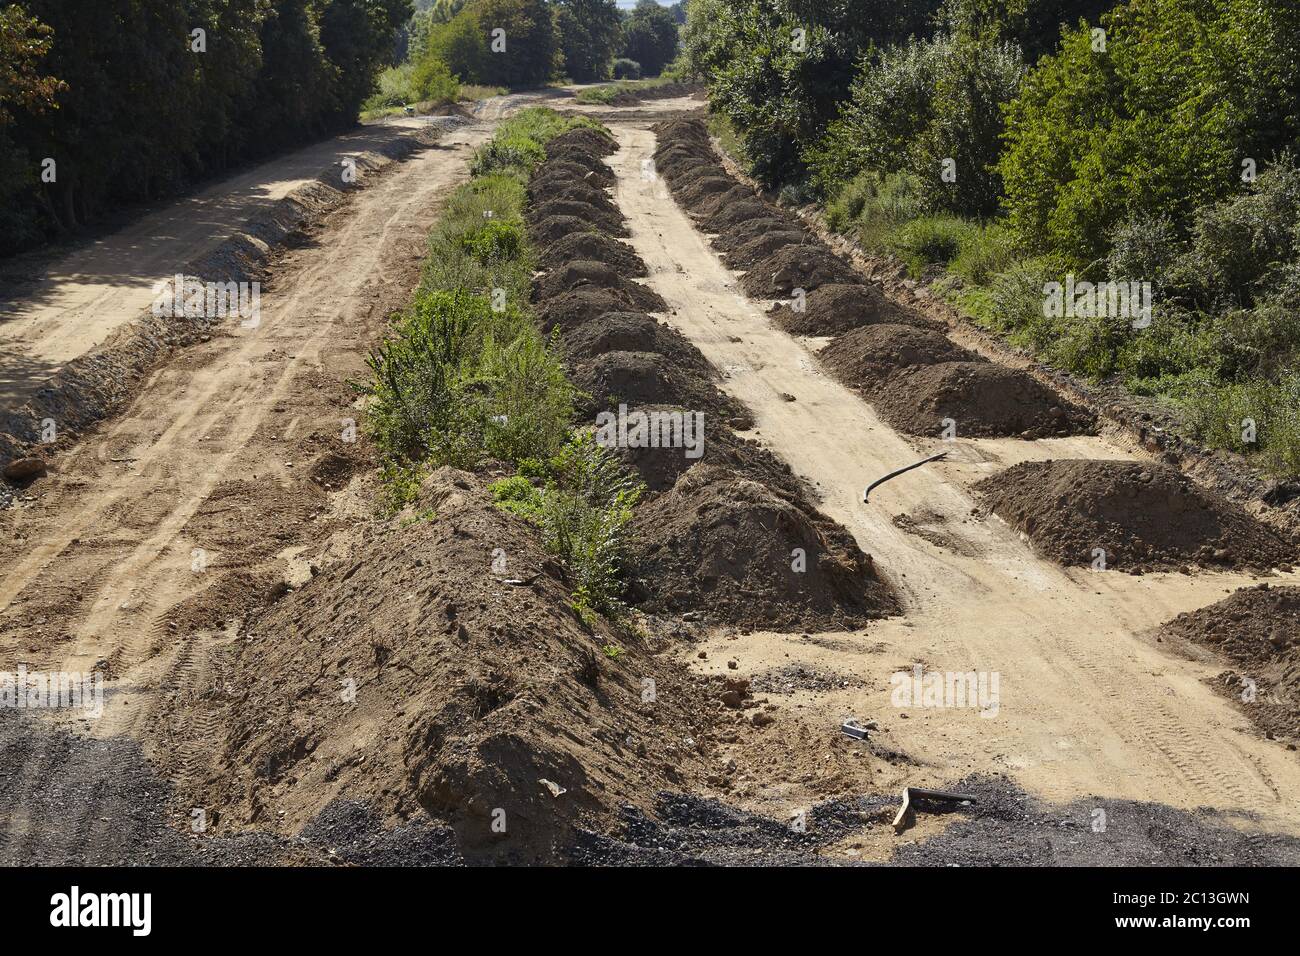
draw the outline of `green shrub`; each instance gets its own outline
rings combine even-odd
[[[574,604],[616,617],[621,611],[622,577],[627,559],[628,531],[634,506],[645,488],[639,480],[626,474],[613,454],[597,445],[590,435],[574,436],[542,467],[534,460],[525,463],[540,485],[521,473],[494,483],[491,488],[496,505],[531,522],[541,530],[544,547],[563,560],[575,583]]]
[[[641,66],[637,61],[624,57],[614,58],[612,66],[613,76],[616,80],[636,80],[641,78],[642,74]]]
[[[877,252],[889,251],[889,237],[902,225],[922,216],[922,202],[918,194],[920,186],[916,178],[904,173],[895,173],[883,178],[877,173],[868,171],[860,174],[827,206],[827,224],[836,231],[853,234],[866,250]]]
[[[950,262],[951,270],[969,282],[978,285],[987,285],[994,277],[1010,268],[1018,257],[1013,236],[1001,224],[995,223],[984,227],[975,226],[961,243],[958,253]]]
[[[963,246],[977,233],[978,227],[962,219],[950,216],[925,216],[906,223],[896,230],[887,241],[887,248],[906,263],[911,274],[919,278],[932,265],[947,265],[956,259]]]
[[[1300,35],[1300,9],[1294,5],[1252,0],[1132,0],[1102,17],[1106,50],[1096,50],[1090,29],[1067,30],[1058,52],[1039,61],[1008,108],[1006,146],[999,164],[1011,226],[1025,246],[1067,255],[1079,272],[1108,253],[1108,238],[1126,220],[1168,214],[1180,236],[1188,233],[1193,212],[1239,190],[1243,159],[1268,157],[1300,134],[1300,61],[1294,55],[1295,36]]]

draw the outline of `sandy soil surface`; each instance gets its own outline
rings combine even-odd
[[[1300,831],[1300,812],[1289,795],[1300,782],[1300,762],[1281,746],[1251,733],[1244,717],[1203,683],[1215,668],[1169,655],[1150,633],[1175,614],[1211,603],[1252,578],[1239,574],[1156,574],[1139,577],[1061,568],[1040,558],[1005,523],[975,516],[971,485],[1020,461],[1060,457],[1132,459],[1142,454],[1099,437],[938,441],[906,440],[884,425],[864,400],[823,373],[812,351],[821,343],[789,337],[762,314],[768,303],[750,300],[660,182],[644,179],[642,165],[656,147],[652,131],[628,125],[615,130],[622,149],[609,159],[619,176],[615,192],[631,232],[631,243],[650,268],[648,284],[669,303],[668,321],[691,339],[726,376],[724,388],[753,411],[756,436],[822,492],[824,511],[847,526],[888,575],[906,602],[905,616],[842,635],[717,634],[708,645],[707,672],[734,658],[741,676],[755,676],[794,664],[846,676],[847,687],[827,693],[786,695],[785,705],[820,711],[829,726],[849,717],[880,720],[885,738],[918,762],[913,785],[945,784],[973,773],[1008,773],[1036,796],[1060,802],[1095,796],[1250,811],[1281,830]],[[891,706],[890,675],[919,663],[930,670],[998,672],[1001,705],[993,718],[971,709]],[[874,478],[940,450],[950,457],[883,486],[863,506],[862,491]],[[926,537],[898,528],[892,519],[909,512]],[[1271,575],[1279,583],[1295,575]]]
[[[364,443],[343,441],[346,422],[361,417],[348,383],[365,375],[364,358],[392,310],[406,304],[417,282],[427,234],[449,189],[466,177],[469,155],[490,134],[489,124],[473,124],[447,134],[438,145],[393,165],[310,231],[303,243],[279,256],[263,294],[262,323],[256,330],[233,328],[183,352],[156,373],[126,410],[58,462],[57,471],[33,490],[36,502],[0,513],[0,534],[6,542],[0,564],[0,660],[42,670],[105,671],[111,679],[104,718],[76,722],[76,729],[102,738],[141,730],[149,721],[151,695],[161,686],[171,694],[197,693],[220,681],[207,670],[208,650],[223,638],[200,628],[206,617],[219,617],[258,597],[259,582],[310,572],[293,564],[299,550],[346,526],[349,502],[333,503],[330,491],[367,459]],[[41,775],[45,754],[31,753],[27,766],[33,777]]]
[[[151,307],[156,283],[171,279],[182,266],[200,257],[295,190],[312,182],[332,166],[366,155],[376,156],[399,140],[447,118],[435,117],[394,117],[296,151],[220,181],[187,198],[161,206],[118,231],[51,258],[34,255],[4,266],[0,297],[0,409],[13,408],[68,362],[104,341],[110,333]],[[494,122],[514,108],[534,102],[569,101],[572,91],[557,89],[489,98],[473,106],[475,119]],[[367,173],[358,167],[357,182],[362,182]]]

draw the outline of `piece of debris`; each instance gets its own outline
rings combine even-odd
[[[552,797],[557,798],[561,795],[567,792],[567,790],[554,782],[544,778],[540,778],[539,781],[551,793]]]
[[[862,740],[867,739],[868,733],[867,727],[860,725],[856,720],[852,719],[841,724],[840,731],[845,735],[855,739]]]
[[[899,834],[912,826],[915,821],[915,812],[913,800],[919,799],[958,803],[965,805],[973,804],[977,799],[971,795],[945,791],[911,787],[906,787],[903,791],[902,803],[893,823],[894,831]]]
[[[889,473],[870,484],[863,493],[863,503],[867,503],[872,490],[881,484],[925,464],[946,458],[947,452],[942,452]]]

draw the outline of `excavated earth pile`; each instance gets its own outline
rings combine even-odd
[[[905,368],[955,362],[979,362],[980,357],[956,345],[939,331],[912,326],[881,323],[860,327],[836,338],[818,353],[820,359],[833,376],[848,386],[864,393],[868,400],[874,401],[876,392],[890,376]]]
[[[560,348],[573,381],[588,397],[579,404],[583,416],[617,410],[656,415],[656,422],[693,421],[702,412],[704,429],[689,449],[660,442],[620,443],[617,454],[647,483],[647,497],[638,508],[635,601],[652,614],[705,610],[710,620],[753,627],[819,629],[849,626],[898,611],[896,599],[847,531],[808,504],[808,488],[776,456],[731,430],[753,427],[746,406],[717,389],[718,372],[684,335],[646,313],[668,311],[664,302],[631,277],[646,275],[645,265],[628,246],[614,240],[613,217],[579,223],[576,216],[555,215],[554,190],[572,196],[572,186],[603,180],[604,162],[578,144],[565,147],[563,167],[546,164],[529,186],[530,203],[526,213],[533,236],[548,236],[533,294],[540,325],[549,334],[558,330]],[[700,164],[680,149],[656,155],[666,163],[665,179],[691,190],[691,194],[723,218],[738,188],[767,218],[795,222],[725,175],[712,158]],[[807,255],[823,255],[800,225],[785,233]],[[683,126],[700,143],[698,123]],[[587,205],[598,209],[603,203],[588,197]],[[712,516],[701,524],[700,509]]]
[[[1300,586],[1275,587],[1265,583],[1240,590],[1213,605],[1179,615],[1161,628],[1164,639],[1179,639],[1214,648],[1236,667],[1219,676],[1216,683],[1225,695],[1244,704],[1243,709],[1265,733],[1278,738],[1300,738]],[[1248,703],[1242,696],[1246,687],[1254,692]]]
[[[796,310],[793,303],[781,303],[772,308],[769,313],[780,328],[793,335],[819,337],[840,335],[862,326],[877,324],[907,325],[939,331],[939,323],[897,304],[875,286],[858,284],[832,284],[822,285],[808,293],[801,310]]]
[[[634,523],[638,538],[635,560],[640,573],[655,586],[643,606],[651,612],[703,611],[707,622],[766,629],[837,630],[857,628],[869,620],[897,613],[898,604],[889,586],[879,578],[870,556],[863,553],[847,530],[809,506],[785,499],[764,486],[721,467],[703,466],[686,471],[671,489],[640,509]]]
[[[1104,556],[1105,568],[1135,573],[1191,566],[1264,570],[1291,565],[1296,548],[1236,505],[1210,495],[1177,470],[1161,464],[1100,460],[1054,460],[1018,464],[981,482],[974,488],[987,509],[1027,536],[1041,555],[1067,566],[1091,566]]]
[[[337,799],[363,800],[392,822],[428,816],[452,826],[465,853],[521,862],[552,858],[577,825],[607,827],[626,803],[645,803],[660,789],[686,786],[703,771],[698,753],[678,747],[682,739],[708,740],[705,702],[720,690],[656,655],[629,634],[582,621],[569,605],[573,584],[539,545],[533,528],[493,506],[488,490],[473,475],[444,468],[427,478],[410,513],[367,528],[346,559],[322,571],[264,611],[230,653],[213,723],[223,738],[189,742],[219,757],[187,796],[250,825],[271,822],[295,832]],[[180,724],[177,755],[201,728]],[[661,690],[655,703],[642,699],[647,677]],[[617,661],[602,649],[619,645]],[[504,813],[505,833],[492,828]]]
[[[906,368],[889,377],[872,399],[878,412],[893,427],[908,434],[933,437],[943,431],[945,419],[956,423],[956,435],[964,437],[1014,436],[1029,439],[1068,436],[1093,429],[1094,419],[1087,413],[1062,401],[1054,392],[1024,372],[988,362],[947,362]]]
[[[657,125],[656,163],[678,202],[706,230],[719,233],[710,239],[730,268],[743,271],[739,286],[751,298],[782,300],[769,313],[778,326],[792,335],[838,337],[819,353],[831,374],[867,397],[886,421],[904,433],[929,437],[944,428],[944,419],[956,420],[958,434],[969,437],[1017,436],[1030,439],[1071,435],[1094,429],[1092,416],[1066,402],[1027,373],[997,366],[947,339],[942,324],[891,301],[880,286],[866,283],[853,268],[809,232],[797,218],[769,203],[721,169],[704,124],[697,120],[678,120]]]

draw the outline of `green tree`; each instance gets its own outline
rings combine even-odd
[[[644,76],[656,76],[676,57],[678,46],[678,27],[672,13],[654,0],[640,0],[624,24],[622,56],[640,63]]]
[[[614,0],[556,0],[554,6],[555,26],[564,60],[564,72],[577,82],[584,82],[608,78],[611,62],[615,55],[620,39],[620,16]]]
[[[1191,5],[1175,0],[1135,0],[1103,16],[1105,50],[1087,28],[1067,31],[1057,53],[1042,58],[1007,111],[1006,147],[1000,163],[1010,224],[1023,244],[1069,256],[1080,268],[1106,255],[1112,234],[1123,221],[1162,214],[1170,217],[1177,233],[1185,236],[1193,211],[1241,189],[1242,161],[1253,158],[1258,165],[1300,133],[1300,61],[1295,40],[1300,33],[1300,9],[1282,0],[1205,0]]]
[[[480,82],[516,89],[531,88],[543,85],[555,74],[560,62],[561,55],[551,11],[545,0],[480,0],[467,9],[475,12],[489,50]],[[492,50],[493,41],[504,44],[504,49]]]

